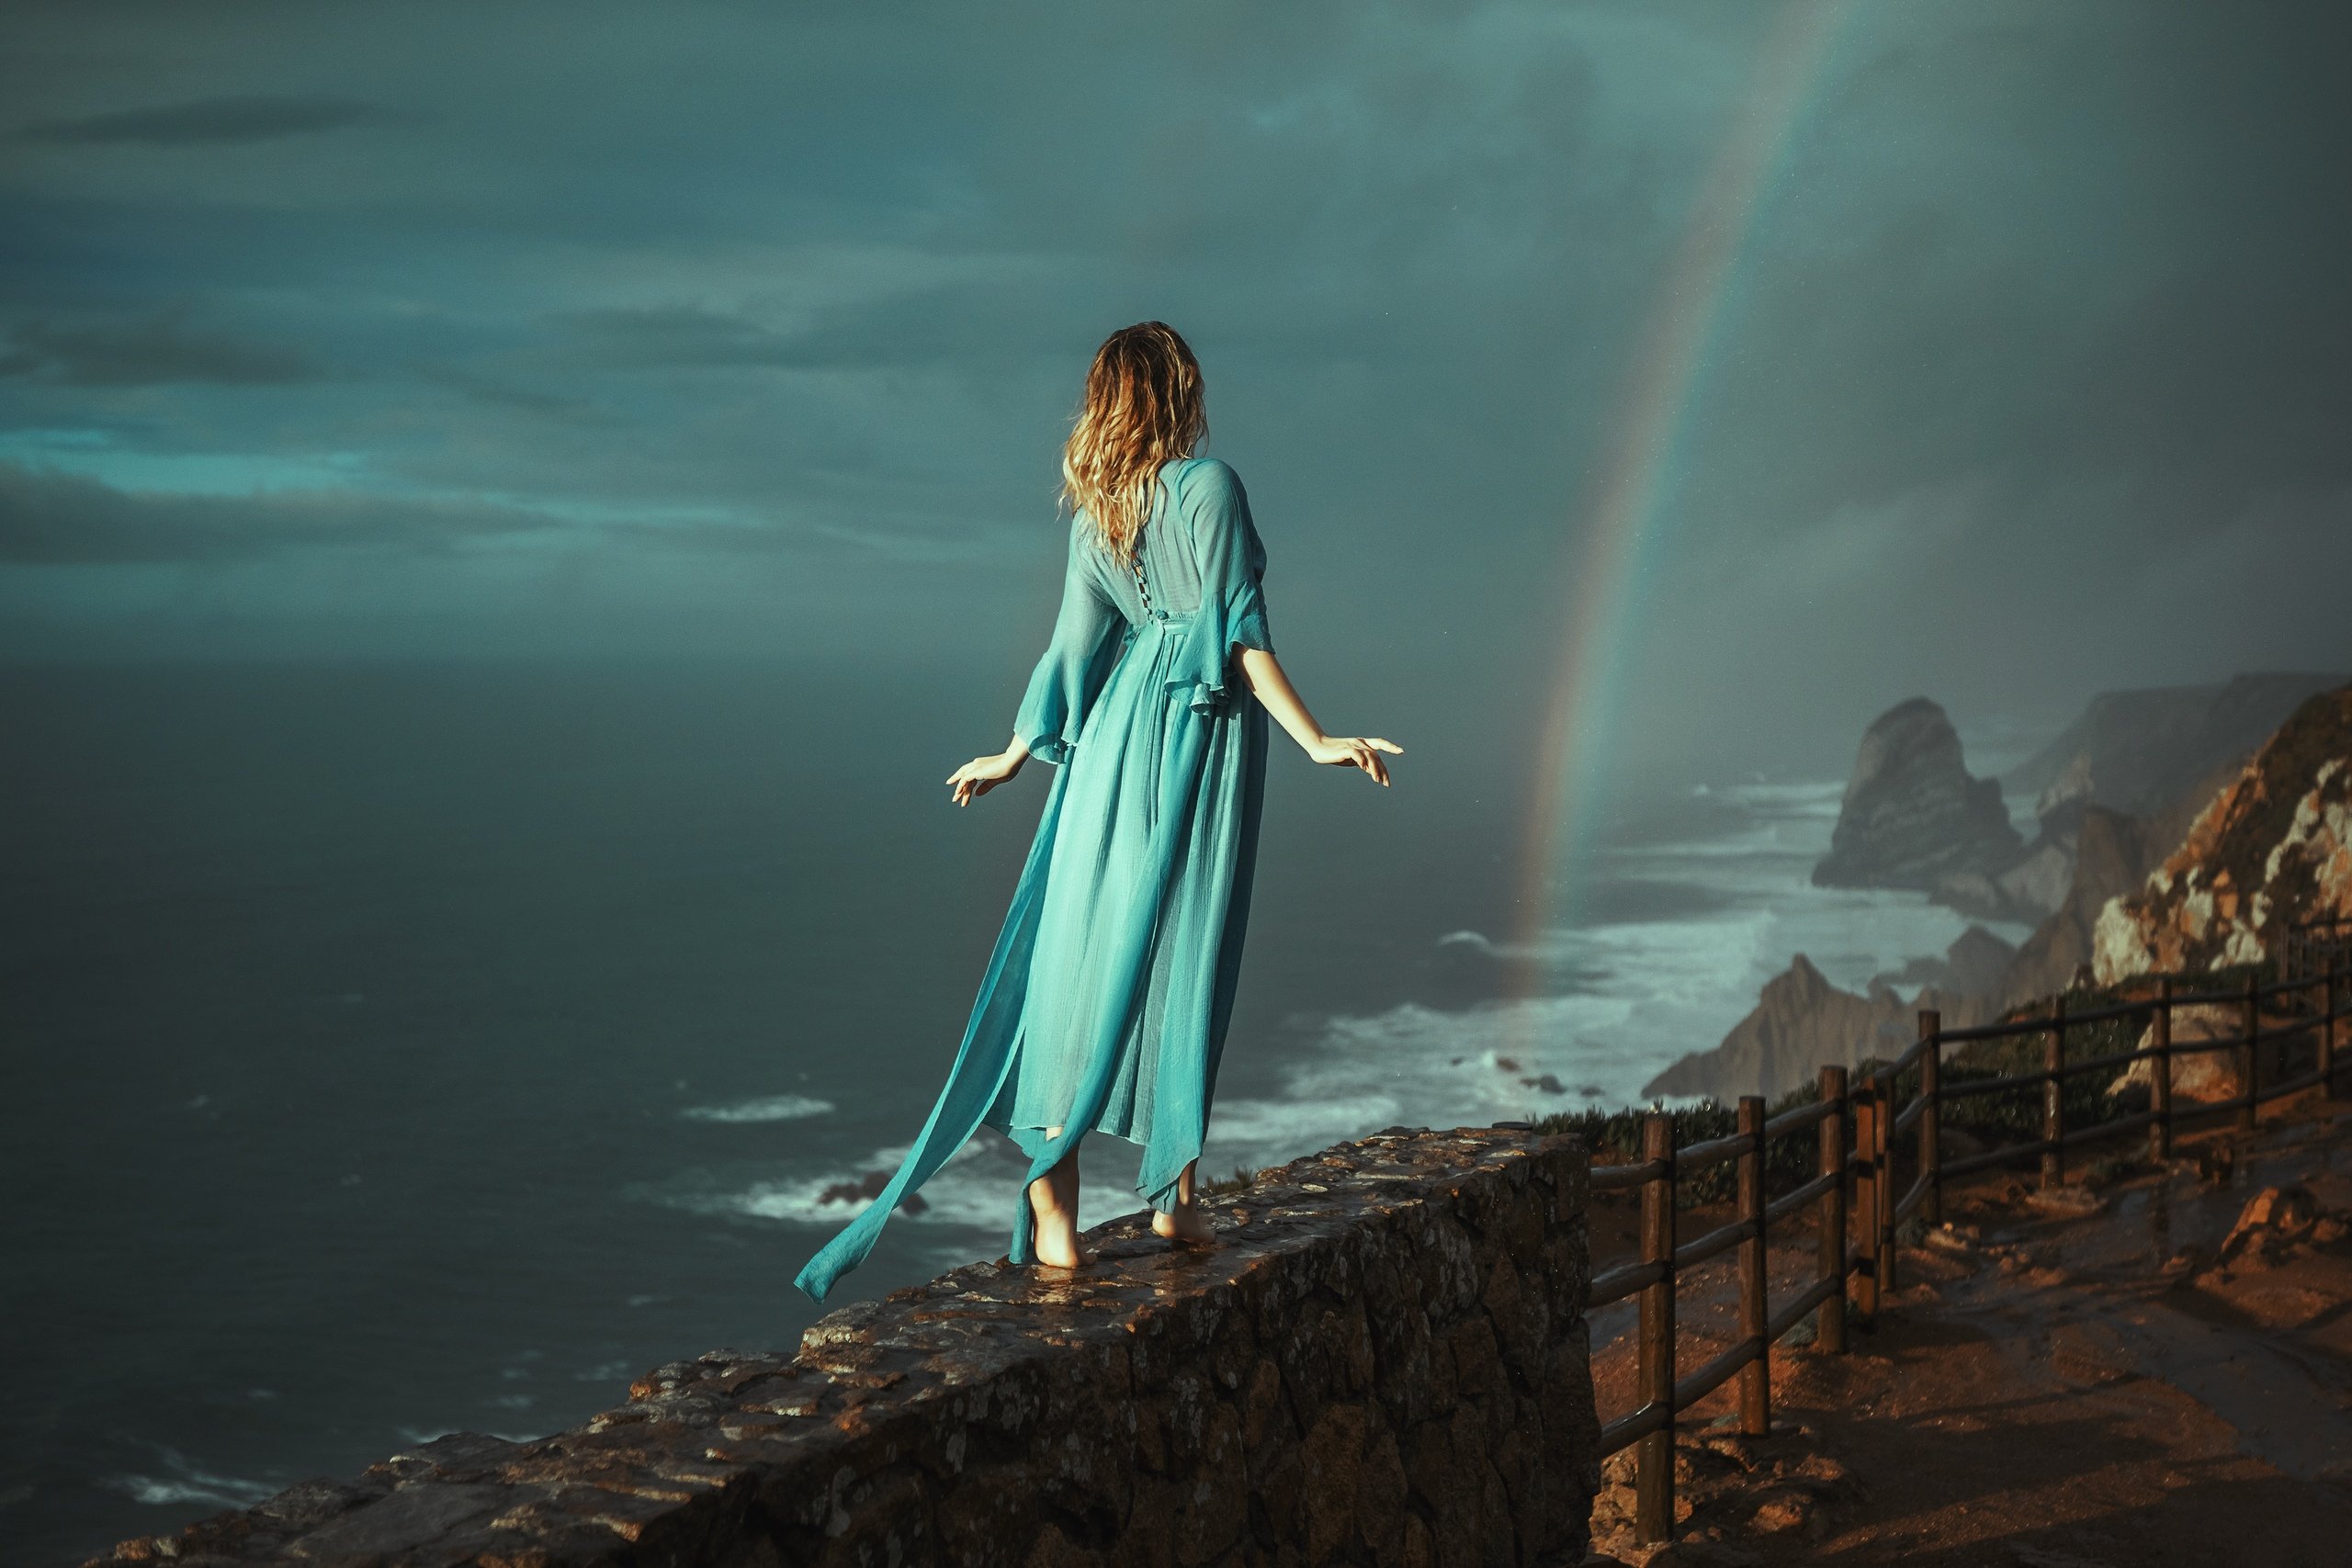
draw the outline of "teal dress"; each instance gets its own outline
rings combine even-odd
[[[1063,598],[1051,643],[1033,672],[1014,728],[1034,757],[1057,765],[1041,818],[947,1080],[912,1148],[882,1192],[808,1262],[795,1282],[817,1301],[866,1255],[892,1209],[931,1178],[983,1123],[1006,1134],[1030,1160],[1013,1203],[1010,1261],[1031,1262],[1032,1216],[1025,1191],[1092,1131],[1129,1139],[1144,1147],[1136,1190],[1155,1209],[1172,1210],[1180,1172],[1200,1155],[1241,957],[1262,805],[1269,723],[1235,667],[1238,648],[1272,649],[1261,584],[1266,558],[1238,476],[1216,458],[1168,462],[1133,564],[1111,555],[1082,512],[1072,522]]]

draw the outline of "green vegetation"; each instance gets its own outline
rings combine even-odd
[[[1251,1168],[1238,1166],[1228,1176],[1201,1181],[1196,1191],[1198,1196],[1216,1196],[1227,1194],[1246,1189],[1260,1173]]]
[[[1569,1134],[1580,1137],[1596,1156],[1613,1155],[1627,1162],[1640,1158],[1642,1125],[1653,1109],[1630,1107],[1609,1111],[1596,1109],[1555,1113],[1535,1121],[1534,1130],[1544,1134]],[[1768,1195],[1803,1185],[1817,1171],[1817,1132],[1809,1125],[1794,1134],[1768,1140],[1765,1175]],[[1708,1100],[1663,1111],[1672,1121],[1672,1141],[1677,1148],[1736,1133],[1736,1108]],[[1736,1192],[1736,1162],[1724,1161],[1688,1174],[1678,1182],[1678,1203],[1684,1207],[1730,1201]],[[1806,1085],[1768,1106],[1768,1116],[1818,1101],[1817,1087]]]

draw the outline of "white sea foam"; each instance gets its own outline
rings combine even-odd
[[[1331,1019],[1309,1055],[1287,1067],[1278,1097],[1219,1100],[1214,1108],[1203,1164],[1212,1170],[1270,1165],[1391,1125],[1427,1126],[1484,1125],[1597,1102],[1613,1104],[1629,1100],[1642,1079],[1627,1071],[1604,1032],[1626,1017],[1625,1003],[1604,996],[1545,998],[1451,1011],[1410,1003],[1371,1016]],[[1502,1049],[1498,1043],[1516,1036],[1555,1042],[1537,1050]]]
[[[407,1427],[395,1428],[396,1435],[406,1444],[418,1447],[459,1432],[471,1432],[482,1428],[469,1427],[435,1428]],[[486,1434],[511,1442],[533,1442],[547,1435],[543,1432],[503,1431],[492,1428]]]
[[[721,1123],[753,1123],[779,1122],[824,1115],[836,1110],[831,1102],[806,1096],[785,1094],[718,1105],[686,1108],[679,1112],[682,1118]]]
[[[910,1148],[903,1145],[876,1151],[854,1169],[777,1176],[740,1186],[689,1182],[640,1190],[638,1195],[693,1213],[779,1222],[830,1231],[839,1227],[871,1205],[871,1196],[846,1194],[842,1188],[859,1186],[873,1173],[894,1173]],[[900,1210],[893,1224],[995,1232],[1010,1229],[1027,1160],[1010,1141],[984,1128],[921,1188],[922,1211]],[[1080,1224],[1087,1226],[1133,1212],[1141,1204],[1132,1188],[1140,1152],[1122,1140],[1097,1135],[1081,1143]]]
[[[163,1477],[129,1473],[105,1478],[104,1484],[126,1494],[141,1504],[154,1506],[174,1506],[195,1503],[220,1507],[246,1507],[264,1500],[280,1489],[276,1484],[221,1475],[205,1470],[174,1450],[161,1449],[157,1453],[173,1473]]]

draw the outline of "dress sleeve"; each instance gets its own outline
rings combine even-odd
[[[1102,593],[1081,553],[1082,529],[1091,526],[1082,516],[1074,519],[1062,601],[1049,646],[1034,670],[1015,721],[1015,733],[1035,757],[1057,765],[1068,761],[1088,716],[1116,660],[1124,617]]]
[[[1190,533],[1202,581],[1202,600],[1187,677],[1194,683],[1190,706],[1200,714],[1219,714],[1248,689],[1232,668],[1233,652],[1241,647],[1273,651],[1261,584],[1267,559],[1241,482],[1231,468],[1217,459],[1204,459],[1184,475],[1178,502]]]

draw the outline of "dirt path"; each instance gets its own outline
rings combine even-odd
[[[1676,1546],[1657,1556],[1631,1545],[1628,1489],[1611,1485],[1595,1515],[1596,1548],[1626,1562],[1752,1564],[1896,1562],[1944,1567],[2118,1568],[2148,1564],[2281,1568],[2352,1563],[2352,1109],[2308,1101],[2285,1106],[2255,1134],[2215,1132],[2183,1140],[2169,1169],[2146,1167],[2077,1198],[2088,1210],[2043,1209],[2021,1181],[1996,1177],[1947,1195],[1949,1228],[1902,1252],[1897,1288],[1874,1328],[1856,1327],[1841,1358],[1785,1345],[1773,1357],[1776,1434],[1752,1442],[1708,1424],[1734,1408],[1728,1387],[1687,1417],[1678,1445],[1679,1490],[1690,1504]],[[1732,1276],[1727,1263],[1691,1276],[1679,1304],[1684,1370],[1729,1344]],[[1632,1407],[1631,1303],[1595,1314],[1596,1371],[1604,1419]],[[1801,1287],[1812,1266],[1812,1236],[1800,1233],[1773,1249],[1774,1291]],[[2227,1176],[2200,1175],[2199,1156],[2227,1145],[2234,1163]],[[1721,1220],[1712,1214],[1684,1217],[1686,1237]],[[2251,1206],[2271,1221],[2231,1235]]]

